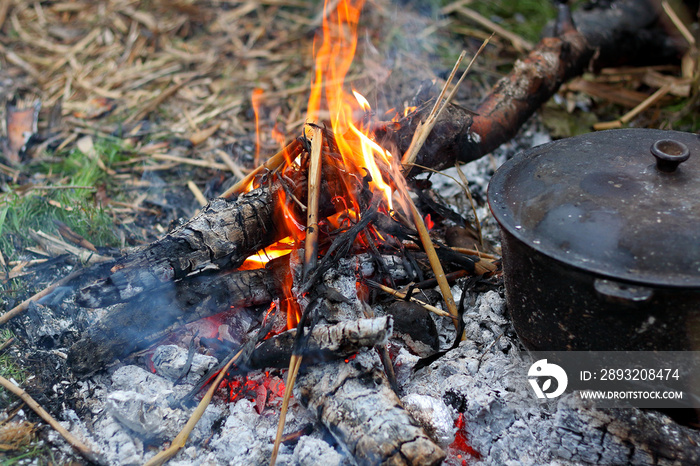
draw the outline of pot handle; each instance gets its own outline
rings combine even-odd
[[[607,301],[622,304],[631,305],[640,304],[649,301],[653,296],[654,292],[653,288],[618,282],[606,279],[596,278],[594,281],[594,287],[599,296]]]

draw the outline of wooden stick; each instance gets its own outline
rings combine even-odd
[[[200,205],[202,207],[207,206],[208,202],[206,198],[201,191],[192,180],[188,180],[187,185],[190,190]]]
[[[442,317],[448,317],[454,320],[458,318],[450,314],[450,313],[431,305],[411,296],[409,299],[410,301],[419,305],[426,309],[427,311],[432,312]],[[406,294],[394,289],[373,281],[367,280],[366,282],[371,286],[378,288],[385,292],[394,296],[400,299],[406,299]]]
[[[413,220],[433,271],[447,308],[450,314],[458,319],[458,310],[455,302],[443,268],[438,257],[433,244],[426,227],[424,221],[408,193],[403,193],[406,201],[410,208]]]
[[[322,128],[311,125],[311,131],[313,138],[311,142],[311,151],[309,160],[307,226],[305,241],[305,252],[303,272],[303,280],[305,280],[309,273],[316,268],[318,252],[318,214],[322,159],[321,154],[323,143]],[[292,354],[289,367],[281,412],[270,462],[271,466],[275,465],[281,441],[286,420],[286,415],[293,388],[302,360],[302,356],[298,354]],[[299,327],[297,332],[302,331]],[[299,326],[303,325],[300,321]]]
[[[82,273],[83,269],[79,269],[74,271],[65,277],[49,286],[21,303],[0,317],[0,325],[2,325],[26,310],[32,301],[36,301],[53,292],[56,288],[65,284]]]
[[[196,166],[205,168],[209,168],[222,171],[226,171],[229,167],[227,165],[215,162],[210,162],[202,160],[183,157],[167,154],[152,154],[151,157],[156,160],[164,161],[168,161]]]
[[[593,128],[596,130],[602,130],[618,128],[622,127],[622,125],[626,124],[640,113],[648,108],[662,98],[671,91],[671,84],[666,84],[659,89],[636,107],[617,120],[613,121],[594,124]]]
[[[283,402],[282,404],[276,437],[270,461],[270,466],[275,466],[276,462],[286,419],[286,414],[288,410],[289,401],[291,397],[294,384],[300,368],[302,360],[302,356],[300,355],[292,354],[288,371]]]
[[[475,249],[466,248],[458,247],[451,247],[451,249],[462,254],[478,256],[480,258],[492,260],[498,260],[499,258],[492,254],[485,253]]]
[[[144,106],[141,110],[128,116],[122,123],[125,124],[136,121],[139,121],[143,119],[156,109],[166,100],[172,96],[184,86],[190,83],[194,78],[194,76],[173,85],[161,92]]]
[[[10,338],[0,345],[0,353],[3,351],[15,341],[15,337],[12,337]]]
[[[679,17],[675,11],[670,5],[667,0],[663,0],[661,3],[663,9],[678,30],[691,47],[696,46],[696,42],[695,38],[683,22]]]
[[[98,456],[89,448],[61,425],[47,412],[24,390],[0,375],[0,385],[17,396],[23,401],[38,415],[63,437],[78,453],[92,463],[100,463]]]
[[[245,178],[246,175],[238,164],[236,164],[227,152],[221,149],[216,149],[216,152],[223,161],[229,168],[230,171],[236,176],[241,179]]]
[[[266,170],[271,171],[275,170],[284,164],[287,158],[288,157],[294,159],[301,151],[302,147],[298,140],[294,140],[280,151],[271,157],[262,165],[257,168],[222,194],[221,198],[229,198],[235,195],[243,192],[254,179],[257,176]]]
[[[322,132],[321,128],[313,126],[311,129],[313,136],[311,143],[311,151],[309,160],[308,179],[308,195],[307,222],[305,242],[305,250],[304,265],[302,277],[304,281],[311,270],[316,267],[318,251],[318,220],[319,198],[321,179],[321,169],[322,163],[321,152],[323,143]]]
[[[175,455],[185,444],[190,434],[204,413],[221,381],[230,368],[240,357],[244,350],[240,349],[222,369],[194,411],[186,424],[167,449],[162,451],[145,463],[145,466],[158,466],[163,464]]]

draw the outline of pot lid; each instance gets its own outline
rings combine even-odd
[[[700,136],[690,133],[645,129],[623,129],[598,132],[561,140],[535,147],[517,155],[502,166],[494,175],[488,189],[489,204],[496,219],[504,229],[520,240],[546,255],[570,265],[613,278],[649,285],[700,287]]]

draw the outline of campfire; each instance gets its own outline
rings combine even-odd
[[[556,25],[557,37],[545,38],[474,112],[450,103],[465,73],[462,53],[442,91],[392,114],[375,114],[365,96],[345,83],[358,41],[357,28],[364,0],[326,2],[321,31],[314,40],[314,72],[304,127],[298,136],[260,164],[266,154],[255,152],[256,168],[189,219],[149,245],[82,270],[45,294],[6,314],[5,320],[24,311],[36,322],[48,322],[56,290],[67,284],[86,326],[60,357],[82,390],[81,407],[92,416],[88,423],[69,410],[70,430],[91,441],[88,447],[68,433],[68,439],[86,459],[98,462],[161,464],[171,459],[185,463],[199,459],[198,448],[206,448],[209,462],[408,464],[464,465],[479,461],[512,462],[522,448],[525,463],[551,460],[551,450],[571,461],[634,459],[647,453],[637,432],[666,422],[660,414],[639,412],[622,422],[617,415],[569,402],[529,406],[526,381],[518,376],[524,353],[506,315],[495,225],[485,220],[473,201],[466,177],[450,184],[470,201],[471,212],[455,212],[439,194],[437,175],[418,176],[482,157],[512,136],[539,104],[551,96],[563,80],[581,72],[594,58],[594,48],[574,26],[565,6]],[[697,438],[691,429],[673,425],[676,437]],[[45,337],[43,328],[27,331],[36,342]],[[490,162],[481,159],[473,165],[485,173]],[[260,93],[252,100],[257,110]],[[678,439],[673,448],[688,444]],[[107,460],[98,450],[112,453]]]
[[[445,102],[441,95],[433,105],[425,128],[418,128],[403,161],[389,151],[390,137],[379,139],[373,127],[402,126],[398,115],[395,122],[377,122],[366,99],[356,91],[348,92],[343,83],[357,44],[357,28],[362,2],[340,2],[336,10],[325,14],[322,31],[315,44],[315,74],[304,133],[187,222],[147,248],[125,256],[110,268],[106,277],[80,290],[75,302],[86,307],[103,308],[123,301],[127,304],[112,311],[69,351],[69,363],[77,373],[92,373],[115,358],[145,349],[150,368],[157,372],[162,356],[146,350],[153,337],[176,324],[194,320],[213,309],[199,303],[198,298],[217,301],[214,309],[232,308],[219,317],[206,317],[196,330],[185,331],[201,344],[208,341],[222,360],[202,377],[181,403],[190,402],[211,383],[211,394],[231,365],[243,374],[246,368],[288,367],[286,379],[228,380],[229,400],[254,391],[257,409],[263,411],[267,398],[283,397],[280,423],[271,462],[275,463],[292,389],[297,386],[302,403],[320,414],[320,419],[350,454],[367,462],[403,461],[413,464],[437,464],[446,454],[401,405],[388,342],[399,308],[378,314],[374,307],[392,294],[414,304],[413,313],[434,313],[436,323],[422,315],[458,344],[462,333],[458,311],[443,264],[456,276],[494,274],[498,266],[493,255],[480,256],[478,240],[473,250],[454,250],[430,237],[424,215],[434,229],[442,218],[437,211],[419,213],[405,177]],[[182,309],[183,314],[154,317],[152,308],[145,306],[144,295],[151,299],[174,293],[175,301],[191,303],[194,310]],[[430,272],[442,293],[442,309],[422,297],[420,282],[405,292],[395,289],[410,282],[419,282]],[[244,306],[256,306],[260,313],[245,330],[236,316]],[[226,318],[237,321],[226,328],[244,331],[225,339],[221,329]],[[426,357],[436,353],[428,343],[418,340]],[[371,403],[353,403],[359,393],[372,399]],[[152,462],[161,461],[177,451],[173,449],[157,456]],[[328,377],[341,371],[342,378]]]

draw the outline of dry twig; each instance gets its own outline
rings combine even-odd
[[[223,198],[228,198],[240,194],[246,190],[250,184],[254,181],[255,177],[266,171],[274,171],[284,164],[288,158],[293,160],[301,152],[302,147],[298,140],[294,140],[280,151],[271,157],[263,164],[250,173],[244,178],[239,181],[233,186],[224,192],[221,196]]]
[[[456,321],[458,318],[454,316],[447,312],[411,296],[409,300],[421,306],[428,311],[442,317],[448,317]],[[371,280],[366,280],[366,283],[398,298],[399,299],[406,299],[407,295],[404,293]]]
[[[36,301],[53,292],[57,287],[62,286],[81,274],[83,270],[79,269],[80,270],[75,270],[68,275],[52,284],[21,303],[0,317],[0,325],[2,325],[26,310],[31,302]]]
[[[99,463],[99,458],[95,453],[60,424],[46,411],[24,390],[0,375],[0,385],[20,398],[38,415],[63,437],[78,453],[92,463]]]
[[[655,92],[644,101],[636,107],[618,119],[610,122],[598,123],[594,125],[594,130],[605,130],[609,129],[620,128],[625,124],[629,123],[636,116],[648,108],[653,105],[670,92],[671,88],[671,84],[666,84]]]
[[[307,225],[305,243],[305,254],[303,272],[303,281],[307,278],[310,271],[316,268],[318,251],[318,210],[319,204],[322,160],[321,153],[323,145],[322,128],[315,126],[311,126],[313,137],[311,141],[311,149],[309,161],[308,194]],[[286,415],[293,388],[303,357],[299,354],[292,354],[290,361],[282,407],[272,454],[270,462],[271,466],[275,465],[286,419]],[[302,330],[298,329],[298,333]]]
[[[405,199],[409,206],[413,220],[433,271],[447,308],[450,314],[456,318],[459,316],[457,306],[452,295],[450,286],[446,278],[444,270],[438,257],[431,239],[422,217],[409,195],[405,193]]]
[[[454,97],[458,88],[470,71],[476,59],[490,41],[492,35],[484,41],[473,57],[460,78],[443,102],[442,99],[458,68],[466,53],[463,51],[453,69],[451,73],[425,122],[420,123],[417,127],[409,147],[406,151],[402,158],[402,164],[406,166],[414,163],[419,152],[437,122],[442,111],[450,102]]]

